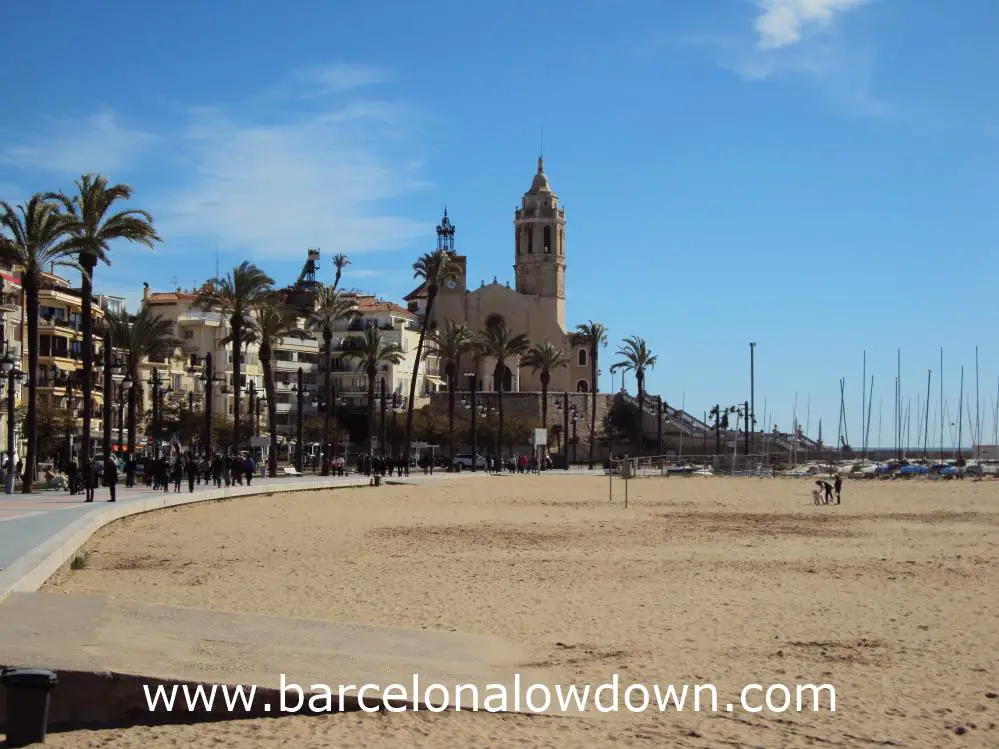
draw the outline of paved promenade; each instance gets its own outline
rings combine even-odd
[[[370,477],[354,474],[344,477],[328,477],[306,474],[300,477],[254,478],[252,485],[217,489],[212,485],[196,485],[194,493],[189,493],[184,481],[181,493],[157,491],[144,487],[125,489],[119,486],[116,503],[108,503],[108,489],[97,489],[94,503],[84,503],[84,494],[70,495],[64,491],[51,491],[28,494],[0,495],[0,602],[11,592],[37,590],[92,534],[113,520],[141,512],[194,502],[276,492],[322,489],[368,485]],[[446,480],[477,474],[456,474],[438,473],[427,477],[414,472],[409,478],[386,479],[390,483],[420,483]]]

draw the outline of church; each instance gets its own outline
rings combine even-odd
[[[495,279],[474,289],[468,288],[467,257],[461,254],[454,255],[461,270],[457,279],[438,291],[430,324],[442,325],[447,319],[456,324],[466,324],[471,331],[477,332],[502,323],[513,333],[524,333],[532,346],[548,339],[566,353],[570,365],[551,372],[550,391],[588,392],[592,389],[589,351],[574,342],[573,328],[567,330],[565,317],[566,273],[565,238],[565,213],[545,174],[543,159],[539,157],[537,171],[514,216],[514,255],[515,289]],[[541,391],[540,374],[510,361],[502,384],[505,392]],[[477,365],[477,388],[486,391],[498,390],[494,381],[495,362],[484,357]],[[410,309],[421,314],[425,311],[426,293],[422,286],[405,297]],[[452,229],[446,210],[441,224],[444,230]]]

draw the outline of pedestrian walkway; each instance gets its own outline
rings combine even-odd
[[[93,533],[114,520],[142,512],[195,502],[277,492],[324,489],[368,485],[371,477],[353,473],[344,477],[310,475],[264,479],[255,478],[251,486],[239,485],[218,489],[209,484],[196,485],[194,493],[190,493],[184,481],[180,493],[159,491],[143,486],[130,489],[118,487],[116,503],[108,503],[108,489],[98,489],[93,503],[84,503],[84,494],[69,495],[66,491],[46,491],[29,494],[0,495],[0,602],[11,592],[37,590]],[[414,475],[413,479],[399,478],[387,479],[392,483],[423,483],[432,478]],[[460,474],[434,474],[433,479],[459,478]]]

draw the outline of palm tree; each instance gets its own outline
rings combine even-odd
[[[137,415],[142,402],[142,393],[140,365],[144,359],[163,357],[180,343],[173,336],[174,327],[173,322],[153,313],[149,307],[144,307],[133,317],[123,311],[118,314],[109,314],[105,320],[105,324],[110,335],[112,346],[126,353],[126,370],[134,385],[128,390],[128,427],[127,449],[130,456],[134,455],[135,450]]]
[[[233,448],[238,455],[240,446],[241,360],[243,330],[249,327],[251,313],[271,291],[273,279],[255,265],[244,261],[224,278],[214,280],[200,293],[196,303],[204,309],[220,309],[229,319],[233,359]]]
[[[76,193],[71,197],[63,193],[49,193],[45,198],[58,201],[75,220],[73,231],[78,262],[82,270],[81,299],[83,386],[83,431],[85,436],[81,444],[81,465],[89,461],[89,440],[92,412],[93,324],[92,310],[93,274],[98,262],[110,265],[108,255],[112,241],[122,239],[152,248],[156,242],[161,241],[154,228],[152,216],[147,211],[133,209],[110,213],[116,201],[131,199],[133,191],[128,184],[109,185],[106,177],[95,174],[85,174],[75,182]]]
[[[590,389],[591,397],[589,436],[589,455],[588,466],[591,471],[594,466],[595,432],[596,420],[596,397],[598,390],[598,359],[599,349],[606,346],[608,338],[607,328],[600,323],[591,320],[586,323],[576,326],[575,341],[588,349],[591,368],[591,385]]]
[[[0,201],[0,257],[23,268],[21,283],[25,296],[27,319],[28,374],[28,395],[26,433],[27,444],[23,470],[22,488],[25,493],[30,493],[35,471],[37,440],[37,399],[39,296],[43,272],[52,264],[80,268],[79,264],[73,259],[75,248],[73,233],[78,229],[75,220],[62,212],[42,195],[37,193],[25,204],[19,205],[16,210],[6,202]],[[12,430],[15,426],[8,423],[8,429]],[[10,459],[13,467],[14,458],[11,454]],[[85,444],[90,435],[86,433]]]
[[[326,406],[324,414],[323,449],[322,475],[329,475],[329,460],[332,453],[330,441],[331,429],[331,417],[335,396],[331,389],[332,345],[333,334],[339,321],[350,316],[356,307],[355,299],[337,290],[336,285],[320,285],[315,288],[314,309],[307,322],[309,329],[321,333],[324,341],[323,349],[325,370],[324,395]]]
[[[381,333],[377,326],[369,326],[364,332],[363,337],[358,337],[359,345],[345,355],[359,360],[357,371],[364,372],[367,376],[369,451],[369,455],[374,455],[374,443],[375,383],[378,371],[389,365],[397,365],[404,359],[404,353],[400,345],[395,342],[383,341]]]
[[[345,253],[337,253],[332,260],[335,270],[335,276],[333,284],[333,289],[337,289],[344,269],[347,265],[351,264],[351,262]]]
[[[497,398],[500,442],[499,451],[502,459],[504,431],[503,389],[508,360],[524,353],[529,345],[529,341],[525,334],[512,334],[503,323],[490,326],[479,334],[478,345],[479,353],[484,356],[493,357],[495,361],[493,377]]]
[[[645,392],[644,383],[646,371],[654,368],[658,357],[652,354],[648,347],[644,338],[633,336],[624,339],[622,347],[617,350],[617,355],[623,357],[615,366],[622,370],[634,372],[636,379],[638,406],[638,452],[641,457],[643,438],[642,429],[643,421]]]
[[[268,472],[271,477],[277,476],[277,452],[278,446],[276,422],[276,400],[274,375],[272,365],[273,347],[275,342],[287,338],[296,337],[301,338],[305,337],[305,332],[298,324],[298,315],[286,305],[282,297],[272,292],[262,299],[256,307],[256,318],[253,324],[254,331],[259,341],[259,359],[263,370],[264,386],[267,404],[267,414],[270,438],[270,449],[268,459]]]
[[[450,320],[446,320],[443,327],[430,331],[430,347],[427,354],[434,354],[444,363],[449,395],[448,408],[450,467],[453,473],[455,466],[455,432],[454,428],[455,414],[455,401],[458,374],[462,357],[472,353],[475,348],[475,339],[468,327],[464,324],[456,325]]]
[[[422,280],[426,287],[427,303],[421,323],[420,334],[416,351],[407,410],[407,419],[404,457],[408,460],[412,438],[414,407],[421,360],[425,338],[431,320],[434,303],[441,285],[458,278],[460,268],[452,250],[439,248],[433,252],[425,254],[413,264],[414,277]]]
[[[530,367],[534,373],[540,372],[540,378],[542,386],[542,424],[547,430],[548,426],[547,418],[548,414],[548,391],[552,371],[558,368],[567,366],[570,361],[563,350],[555,346],[550,340],[546,339],[543,343],[532,346],[526,353],[521,362],[521,366]],[[568,462],[568,450],[565,458]]]

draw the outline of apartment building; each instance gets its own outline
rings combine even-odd
[[[143,389],[144,407],[152,409],[152,389],[149,385],[154,368],[161,384],[164,401],[176,400],[181,406],[194,405],[199,409],[204,406],[204,386],[202,379],[206,354],[211,353],[215,384],[213,388],[213,413],[232,417],[235,389],[232,346],[222,342],[230,332],[228,322],[220,312],[201,309],[196,303],[199,294],[195,291],[150,292],[147,286],[143,294],[143,303],[164,319],[172,321],[179,345],[170,355],[146,361],[142,368],[146,385]],[[263,395],[263,371],[260,365],[258,345],[251,343],[243,348],[241,375],[238,386],[242,388],[244,396],[248,395],[251,385],[256,394]]]
[[[232,415],[233,382],[231,345],[221,343],[229,331],[228,321],[219,313],[198,308],[196,291],[151,292],[145,289],[142,302],[164,318],[174,322],[180,355],[170,361],[150,362],[148,366],[157,366],[161,378],[169,377],[167,397],[184,397],[193,390],[196,399],[203,398],[199,367],[193,375],[188,371],[192,354],[201,362],[207,352],[212,352],[215,372],[222,384],[215,387],[213,407],[216,413]],[[379,299],[372,294],[354,294],[357,307],[354,317],[341,321],[335,333],[331,373],[333,390],[337,393],[336,408],[361,412],[367,408],[367,375],[357,371],[359,360],[350,356],[351,338],[357,338],[369,326],[378,326],[386,340],[397,342],[406,356],[399,365],[385,367],[376,384],[377,394],[381,391],[380,379],[384,377],[387,396],[396,396],[395,403],[404,405],[408,397],[420,328],[415,315],[397,304]],[[297,430],[298,368],[302,369],[306,395],[303,399],[303,419],[315,418],[319,411],[318,400],[325,382],[321,335],[308,329],[306,317],[299,318],[302,336],[282,339],[273,346],[272,368],[275,380],[276,425],[280,436],[293,436]],[[258,396],[264,396],[263,375],[257,344],[252,343],[245,348],[240,384],[246,396],[251,382]],[[436,357],[430,356],[421,363],[417,408],[429,402],[428,394],[444,387]],[[266,418],[262,418],[262,431],[266,431]]]
[[[9,354],[15,361],[20,362],[23,336],[22,313],[22,292],[19,278],[13,273],[8,263],[0,267],[0,358]],[[0,410],[0,452],[6,453],[8,441],[8,431],[10,427],[7,416],[7,396],[10,383],[9,378],[0,378],[0,393],[3,406]],[[22,392],[26,392],[24,381],[14,378],[13,383],[14,389],[15,407],[20,407]],[[15,438],[15,449],[19,454],[20,429],[16,422],[14,426]]]

